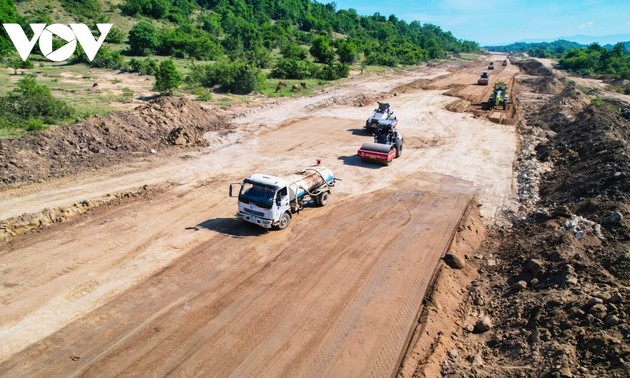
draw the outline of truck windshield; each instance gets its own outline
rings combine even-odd
[[[258,206],[264,208],[269,209],[272,207],[276,189],[275,187],[267,186],[259,184],[252,183],[246,181],[242,186],[241,191],[239,195],[239,201],[247,203],[253,203]]]

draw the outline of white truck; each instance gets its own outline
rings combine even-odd
[[[240,183],[234,183],[229,186],[229,197],[238,197],[238,208],[237,217],[265,228],[285,229],[289,224],[293,214],[298,212],[303,208],[306,201],[310,199],[318,206],[323,206],[327,204],[331,189],[335,184],[336,179],[330,169],[318,165],[281,177],[258,173],[253,174]],[[238,194],[235,189],[239,187]]]

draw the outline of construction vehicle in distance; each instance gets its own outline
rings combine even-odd
[[[503,82],[497,82],[494,86],[491,94],[487,103],[487,108],[491,109],[495,107],[501,106],[504,110],[507,109],[508,99],[508,85]]]
[[[505,60],[502,62],[502,66],[507,66],[508,64],[507,58],[506,60]]]
[[[488,85],[489,83],[489,75],[487,71],[483,71],[480,78],[478,80],[477,84],[480,85]]]
[[[364,142],[358,152],[359,159],[364,162],[372,162],[385,165],[389,165],[392,160],[401,156],[403,148],[403,137],[396,129],[396,124],[386,123],[379,124],[379,125],[374,134],[374,142]]]
[[[491,62],[489,63],[487,68],[490,70],[493,70],[494,68],[494,62]]]
[[[280,177],[258,173],[253,174],[240,183],[234,183],[229,186],[229,197],[238,197],[238,208],[237,217],[246,221],[268,229],[273,227],[281,230],[286,228],[289,224],[293,215],[301,210],[309,199],[317,206],[325,206],[328,201],[331,188],[335,186],[336,179],[331,170],[320,165],[319,159],[317,165],[286,176]],[[239,186],[238,195],[234,189]]]
[[[382,124],[389,124],[395,126],[397,123],[397,119],[394,115],[390,108],[390,104],[385,102],[378,102],[378,108],[374,109],[372,114],[366,121],[365,128],[368,132],[372,132],[377,129],[378,126]]]

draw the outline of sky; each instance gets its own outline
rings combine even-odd
[[[378,11],[383,16],[395,15],[400,19],[410,22],[415,20],[440,26],[443,30],[451,32],[456,38],[475,41],[483,45],[501,45],[526,40],[539,39],[549,39],[554,40],[560,37],[579,35],[600,36],[630,33],[630,0],[568,0],[564,1],[552,0],[501,0],[491,1],[453,0],[393,0],[382,2],[363,0],[333,0],[337,5],[337,10],[353,8],[361,15],[371,15]],[[333,1],[320,0],[320,4]]]

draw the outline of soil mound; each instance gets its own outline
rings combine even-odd
[[[117,112],[104,116],[94,116],[73,125],[67,125],[48,130],[31,132],[19,138],[0,140],[0,186],[17,186],[28,183],[39,182],[128,161],[129,157],[142,157],[167,146],[204,146],[208,143],[203,136],[205,132],[230,128],[227,119],[217,115],[215,111],[204,108],[188,99],[182,98],[163,97],[129,111]]]
[[[564,86],[553,73],[553,71],[538,61],[534,60],[527,60],[523,61],[517,61],[513,63],[521,68],[524,74],[532,77],[524,76],[521,80],[521,85],[524,85],[528,87],[529,91],[540,94],[545,94],[556,95],[560,93],[564,87]]]
[[[518,60],[513,63],[518,66],[522,69],[525,74],[530,75],[544,77],[552,77],[553,73],[551,69],[545,66],[537,60],[529,59],[522,61]]]
[[[494,325],[493,330],[480,334],[468,333],[462,347],[465,358],[443,370],[445,374],[472,374],[479,377],[502,376],[626,376],[630,368],[630,344],[628,337],[630,318],[630,204],[628,175],[630,171],[630,117],[625,117],[630,111],[621,103],[591,103],[590,98],[572,86],[567,86],[561,93],[550,98],[526,115],[526,125],[539,128],[547,135],[545,142],[535,147],[535,158],[553,167],[541,178],[539,206],[522,219],[515,221],[511,229],[493,230],[496,245],[486,246],[490,258],[481,272],[486,275],[473,284],[475,289],[469,292],[467,314],[486,314]],[[540,80],[554,80],[546,76]]]

